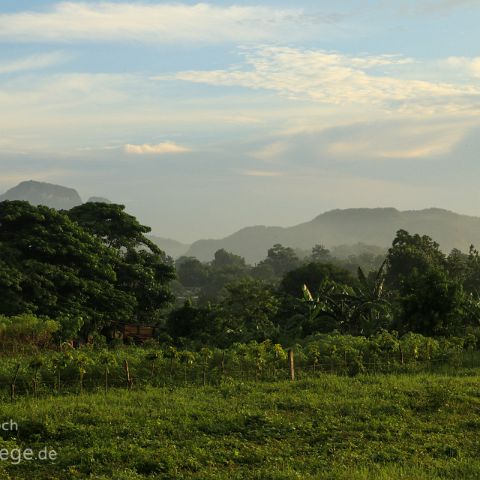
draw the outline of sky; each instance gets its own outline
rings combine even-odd
[[[245,2],[73,1],[68,2],[0,0],[0,193],[24,180],[39,180],[76,188],[84,200],[94,194],[124,205],[157,235],[188,242],[203,238],[220,238],[248,225],[295,225],[333,208],[392,206],[402,210],[437,207],[480,216],[478,197],[480,171],[480,0],[329,1],[315,0]]]

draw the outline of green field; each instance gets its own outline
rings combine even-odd
[[[479,437],[480,425],[480,384],[473,370],[468,377],[426,374],[410,375],[361,375],[351,378],[322,373],[318,378],[294,382],[225,382],[218,386],[132,389],[111,389],[107,394],[97,393],[34,398],[21,396],[15,403],[4,402],[0,406],[0,421],[12,419],[18,423],[18,431],[2,431],[2,449],[30,448],[36,452],[45,447],[56,450],[58,456],[55,462],[39,460],[23,461],[16,465],[7,460],[0,462],[2,479],[190,479],[437,479],[480,479]]]

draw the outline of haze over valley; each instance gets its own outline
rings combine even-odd
[[[288,227],[272,226],[247,226],[223,238],[215,239],[199,239],[191,244],[186,244],[171,238],[169,231],[153,231],[150,238],[172,257],[193,256],[204,262],[211,261],[216,251],[222,249],[243,257],[248,263],[255,264],[264,258],[268,249],[278,243],[308,254],[316,244],[322,244],[336,251],[336,256],[347,257],[349,253],[367,251],[369,246],[382,247],[385,251],[390,245],[398,229],[433,237],[446,253],[455,248],[466,252],[470,245],[480,245],[480,218],[436,208],[414,211],[400,211],[394,208],[350,208],[352,209],[333,210],[320,214],[310,221]],[[25,200],[34,205],[44,205],[54,208],[67,210],[83,203],[81,196],[75,189],[43,182],[25,181],[10,189],[0,196],[0,200]],[[110,202],[106,197],[89,197],[87,202]],[[342,252],[341,246],[348,247]]]

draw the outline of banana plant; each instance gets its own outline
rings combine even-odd
[[[353,307],[351,322],[351,332],[369,336],[376,333],[382,329],[388,327],[392,317],[392,306],[388,298],[388,292],[384,289],[385,279],[386,259],[375,274],[366,276],[361,267],[358,267],[358,273],[359,287],[356,288],[351,300]]]

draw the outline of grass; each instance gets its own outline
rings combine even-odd
[[[300,479],[429,479],[480,479],[480,385],[476,376],[465,377],[427,374],[411,375],[362,375],[352,378],[323,374],[318,378],[296,382],[258,383],[227,382],[217,387],[146,388],[142,390],[113,389],[106,394],[94,393],[34,399],[26,397],[0,405],[0,420],[5,421],[11,418],[19,424],[19,431],[1,431],[3,448],[30,448],[37,450],[47,446],[56,450],[58,457],[54,463],[39,460],[12,465],[9,461],[0,462],[0,479],[56,480],[75,479],[257,479],[261,480]]]

